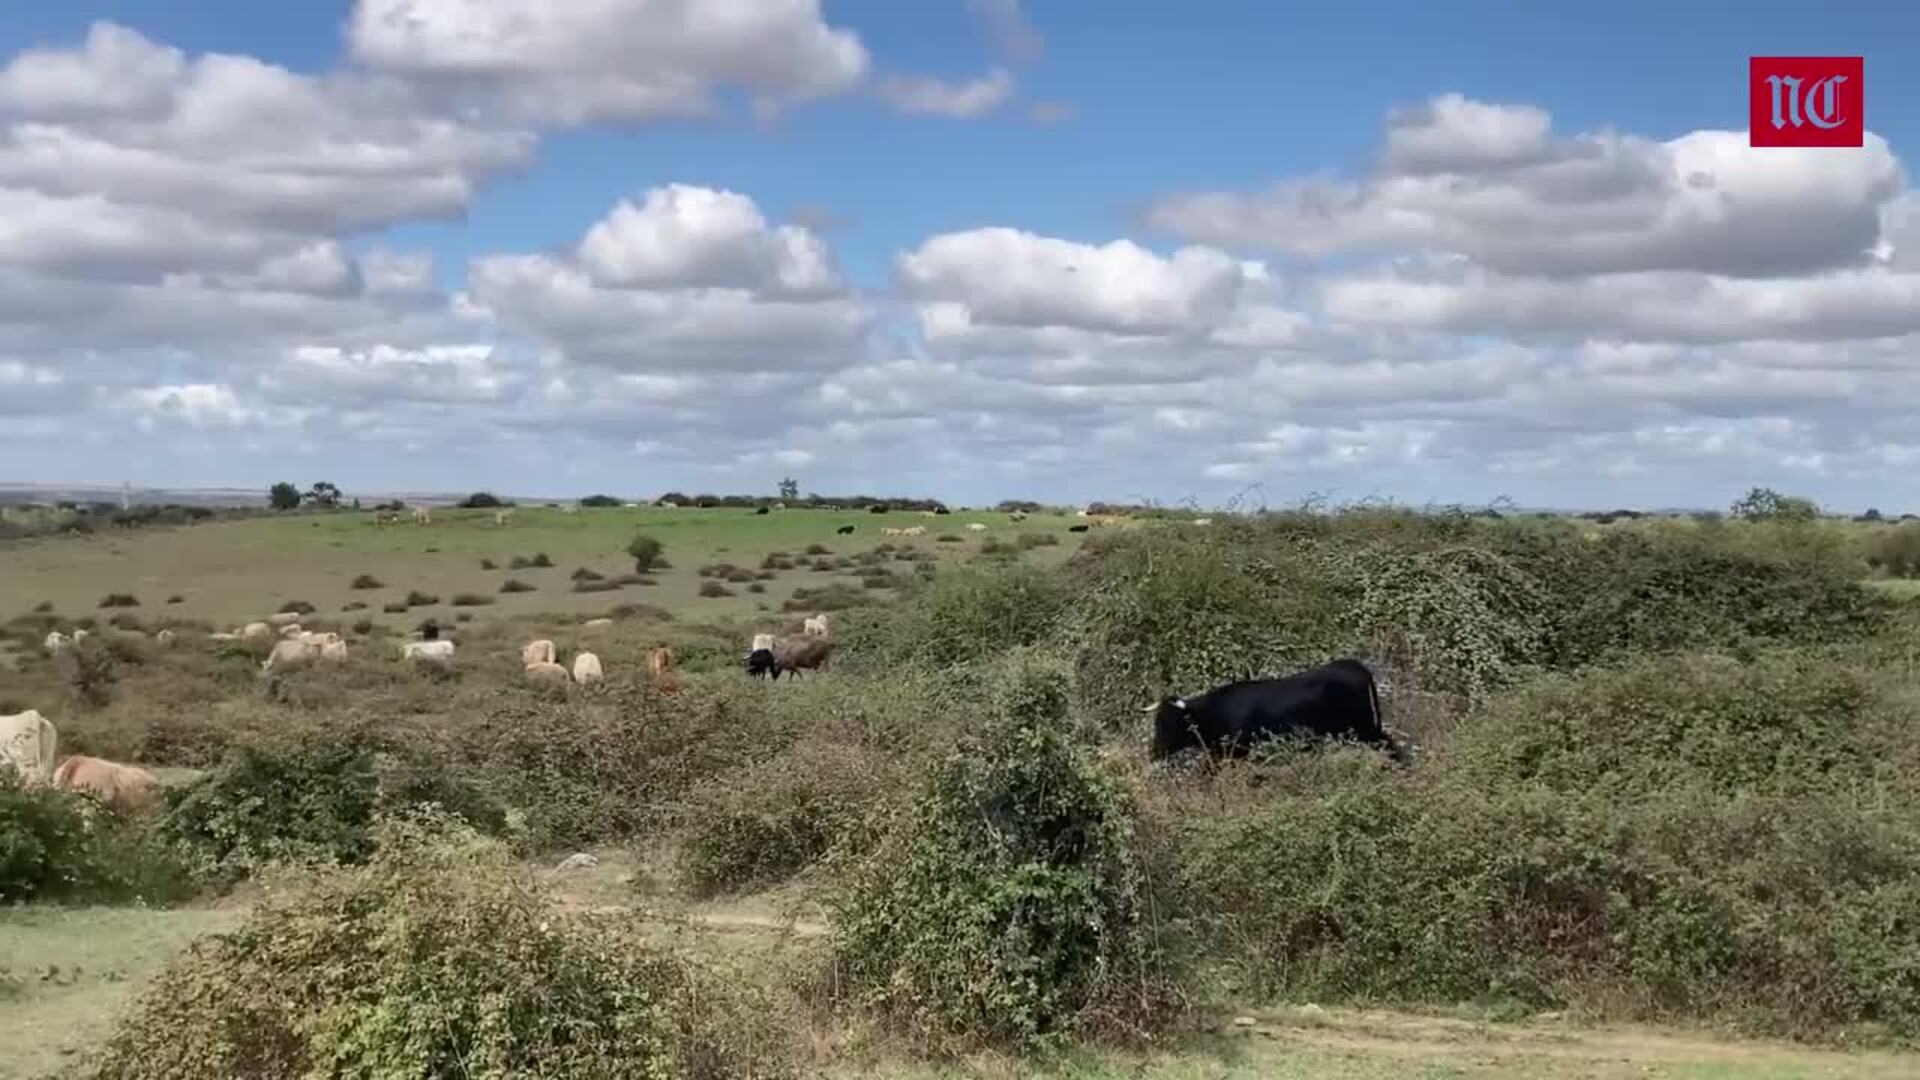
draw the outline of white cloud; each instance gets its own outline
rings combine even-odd
[[[585,0],[561,4],[540,0],[360,0],[350,18],[347,35],[355,59],[371,68],[441,81],[452,92],[471,95],[526,122],[575,124],[598,120],[640,121],[713,112],[716,90],[726,86],[744,87],[770,108],[849,91],[865,77],[870,58],[855,33],[827,25],[816,0]]]
[[[882,81],[878,89],[880,96],[897,111],[908,114],[968,118],[983,116],[997,110],[1012,98],[1015,88],[1015,79],[1007,69],[997,68],[978,78],[957,83],[926,76],[893,76]]]
[[[1010,60],[1017,62],[1030,62],[1038,59],[1044,51],[1044,40],[1027,19],[1020,0],[968,0],[968,7],[986,23],[997,49]]]
[[[1884,139],[1872,133],[1857,153],[1747,147],[1745,132],[1696,131],[1664,143],[1604,131],[1557,138],[1548,131],[1546,114],[1532,107],[1484,104],[1449,95],[1391,116],[1386,144],[1375,173],[1360,181],[1293,180],[1254,194],[1218,192],[1167,196],[1149,206],[1150,223],[1194,241],[1314,256],[1350,251],[1424,251],[1460,255],[1501,274],[1568,276],[1640,271],[1688,271],[1756,277],[1804,273],[1862,264],[1877,243],[1882,208],[1905,190],[1906,176]]]
[[[624,200],[588,231],[578,250],[578,262],[602,286],[632,288],[734,288],[792,297],[831,294],[843,286],[825,242],[809,229],[793,225],[770,228],[752,200],[735,192],[675,184],[649,190],[640,205]]]

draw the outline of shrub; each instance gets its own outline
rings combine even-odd
[[[570,576],[573,581],[598,581],[604,579],[604,575],[585,567],[579,567],[574,570]]]
[[[617,591],[621,586],[618,582],[599,580],[581,580],[574,583],[571,591],[579,593],[588,593]]]
[[[776,552],[769,554],[763,558],[760,569],[764,571],[792,570],[794,566],[793,560],[784,554]]]
[[[949,533],[944,533],[936,536],[936,542],[941,543],[960,543],[964,542],[962,537]]]
[[[503,812],[443,762],[362,728],[304,734],[276,744],[252,743],[235,746],[218,766],[174,796],[159,831],[186,854],[197,875],[213,880],[234,880],[273,863],[357,863],[369,857],[376,845],[371,829],[377,813],[432,801],[490,832],[504,828]]]
[[[49,601],[42,601],[34,606],[33,613],[51,613],[54,609],[54,605]]]
[[[504,593],[521,593],[535,591],[535,586],[528,584],[517,579],[507,579],[501,586],[499,592]]]
[[[848,652],[871,657],[881,667],[920,662],[944,667],[991,657],[1013,648],[1038,644],[1053,634],[1073,597],[1062,576],[1019,566],[1003,571],[970,570],[917,586],[908,601],[888,610],[883,618],[867,620],[847,632]]]
[[[102,609],[109,608],[136,607],[141,605],[137,597],[131,594],[119,593],[112,593],[102,598],[97,606]]]
[[[860,589],[843,583],[835,583],[823,587],[795,589],[791,598],[782,605],[782,611],[828,612],[869,606],[875,603],[873,599],[863,594]]]
[[[821,556],[828,555],[832,553],[831,549],[824,545],[816,542],[808,544],[804,550],[804,553],[809,556]]]
[[[746,586],[748,592],[757,594],[766,592],[766,587],[763,582],[756,581]]]
[[[374,627],[374,623],[368,619],[362,619],[353,623],[350,628],[351,632],[357,635],[364,636],[371,633]]]
[[[664,548],[659,540],[644,534],[638,534],[631,539],[625,549],[628,556],[634,560],[636,573],[645,574],[657,567]]]
[[[370,590],[384,588],[384,583],[373,574],[358,574],[351,582],[349,588],[357,590]]]
[[[721,598],[735,595],[732,591],[717,581],[710,580],[702,583],[698,591],[698,595],[705,598]]]
[[[314,604],[301,600],[287,601],[278,609],[278,613],[289,614],[310,615],[318,610]]]
[[[439,596],[418,590],[409,590],[404,604],[409,607],[437,605],[440,601]]]
[[[1059,536],[1053,533],[1023,532],[1017,536],[1017,544],[1022,550],[1042,547],[1057,546],[1060,542]]]
[[[578,504],[584,508],[607,508],[618,507],[622,504],[620,499],[608,495],[596,494],[581,499]]]
[[[341,610],[344,612],[355,612],[365,610],[368,606],[367,602],[359,601],[352,601],[343,605]]]
[[[553,564],[549,556],[544,552],[537,552],[529,561],[529,566],[536,568],[551,568]]]
[[[480,568],[489,571],[497,569],[496,563],[492,560],[484,557],[480,562]]]
[[[1866,559],[1871,567],[1893,577],[1906,578],[1920,576],[1920,522],[1904,522],[1894,527],[1878,531],[1871,536],[1866,545]]]
[[[454,596],[451,601],[452,606],[459,607],[470,607],[490,605],[495,602],[494,597],[485,594],[465,593],[459,593]]]
[[[72,649],[70,653],[72,669],[68,681],[76,699],[82,704],[95,708],[104,708],[112,701],[114,688],[118,681],[118,662],[121,656],[111,648],[112,643],[104,643],[100,646],[89,645]]]
[[[46,901],[109,903],[143,899],[152,903],[182,898],[190,891],[183,870],[159,847],[151,843],[138,825],[110,815],[91,815],[85,797],[44,787],[26,788],[11,768],[0,769],[0,904]]]
[[[176,605],[184,602],[184,596],[176,594],[169,596],[166,600],[167,605]]]
[[[904,818],[871,855],[856,861],[833,901],[835,961],[845,988],[858,1001],[905,1027],[964,1040],[1030,1045],[1076,1034],[1135,1031],[1173,1019],[1174,984],[1151,929],[1130,800],[1063,732],[1067,680],[1047,668],[1024,664],[1002,685],[996,718],[938,766]]]
[[[92,1075],[101,1080],[170,1076],[532,1076],[566,1078],[767,1077],[791,1075],[791,1051],[737,995],[685,963],[616,930],[569,917],[531,890],[503,852],[443,826],[424,828],[410,821],[382,827],[392,857],[314,877],[307,887],[265,900],[238,930],[208,938],[163,972],[141,997],[105,1047]]]
[[[392,602],[383,605],[382,612],[389,614],[405,614],[409,609],[409,605],[404,602]]]
[[[724,580],[734,583],[742,583],[755,580],[755,572],[745,568],[735,567],[727,572],[724,576]]]
[[[519,556],[514,556],[509,561],[508,566],[510,570],[518,570],[530,568],[532,564],[531,560],[525,557]]]
[[[474,492],[459,502],[457,507],[467,509],[496,508],[508,505],[498,497],[488,492]]]

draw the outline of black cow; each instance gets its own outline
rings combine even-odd
[[[1168,697],[1142,710],[1156,713],[1150,757],[1157,760],[1189,747],[1204,747],[1213,757],[1245,755],[1255,743],[1267,738],[1293,736],[1328,738],[1346,736],[1384,749],[1397,761],[1405,763],[1405,750],[1387,735],[1380,721],[1378,694],[1373,675],[1365,665],[1355,659],[1341,659],[1288,677],[1230,682],[1191,698]]]
[[[1086,533],[1089,529],[1089,525],[1085,524],[1076,524],[1069,527],[1069,532],[1074,533]]]
[[[844,525],[837,528],[836,532],[841,535],[845,535],[852,534],[855,530],[855,526],[851,525]]]
[[[769,507],[761,506],[756,508],[754,512],[757,515],[766,515],[770,512]]]
[[[780,670],[776,662],[773,651],[769,649],[755,649],[746,654],[746,671],[749,676],[757,678],[771,676],[777,681]]]

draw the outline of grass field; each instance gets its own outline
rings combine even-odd
[[[746,629],[791,624],[794,613],[773,614],[796,588],[859,583],[860,564],[818,572],[812,559],[856,558],[885,542],[933,553],[943,582],[988,542],[1017,543],[1013,562],[1058,567],[1090,537],[1166,528],[1180,540],[1116,579],[1151,590],[1188,573],[1227,620],[1245,597],[1218,575],[1224,555],[1164,561],[1189,539],[1210,544],[1223,532],[1150,525],[1069,534],[1082,519],[1040,515],[1015,525],[1005,515],[646,509],[517,510],[512,525],[496,526],[491,511],[435,511],[432,525],[374,526],[371,514],[302,515],[0,546],[0,620],[49,602],[60,617],[108,616],[94,605],[108,592],[137,594],[143,619],[170,616],[229,627],[302,599],[335,624],[366,617],[390,631],[471,610],[454,677],[437,682],[381,648],[362,651],[345,672],[312,672],[281,687],[259,676],[256,656],[200,641],[123,666],[110,703],[90,706],[70,692],[72,673],[60,663],[16,646],[17,671],[0,664],[0,700],[38,707],[58,724],[68,747],[163,748],[148,764],[171,786],[190,784],[215,757],[184,768],[180,755],[210,728],[229,728],[234,743],[281,729],[372,720],[453,744],[494,720],[556,722],[590,748],[629,707],[645,649],[664,640],[680,650],[701,737],[721,739],[740,760],[689,757],[706,785],[677,781],[667,765],[645,797],[667,825],[631,843],[581,841],[601,861],[590,870],[553,869],[572,846],[542,851],[524,865],[563,909],[620,919],[739,983],[792,994],[791,973],[819,967],[831,923],[813,880],[802,876],[701,900],[675,855],[710,827],[786,844],[795,798],[842,798],[833,769],[872,769],[878,756],[926,754],[915,739],[970,727],[979,700],[949,689],[953,668],[930,677],[856,670],[767,687],[741,678],[737,657]],[[856,1025],[809,1030],[812,1073],[833,1077],[1233,1080],[1258,1077],[1403,1080],[1423,1078],[1884,1078],[1920,1076],[1920,1055],[1730,1038],[1713,1029],[1600,1023],[1603,1012],[1321,1006],[1234,990],[1208,1002],[1198,1024],[1148,1054],[1084,1047],[1044,1060],[980,1054],[938,1062]],[[249,886],[177,908],[36,905],[0,910],[0,1080],[49,1076],[107,1037],[130,998],[194,937],[238,925],[257,895]],[[1235,780],[1204,791],[1165,786],[1139,769],[1135,734],[1120,730],[1101,749],[1165,820],[1267,805]],[[553,636],[564,653],[590,647],[607,658],[608,685],[554,696],[519,679],[517,648],[529,636]],[[570,590],[576,566],[614,577],[633,569],[621,550],[636,532],[658,537],[671,564],[654,584],[586,594]],[[1020,613],[1030,605],[1086,601],[1021,594],[1011,606],[959,590],[945,609],[1021,641]],[[755,593],[703,598],[700,567],[723,561],[755,572],[776,551],[796,559]],[[486,594],[497,602],[468,610],[443,603],[388,616],[380,607],[413,591]],[[1277,787],[1327,785],[1327,806],[1368,790],[1339,770],[1290,775]],[[1165,633],[1171,649],[1224,647],[1177,623],[1123,634]],[[757,732],[816,748],[789,761],[750,750]],[[596,630],[579,621],[634,602],[661,607],[671,618],[641,613]],[[1876,592],[1904,601],[1918,591],[1910,581],[1874,581]],[[580,758],[545,761],[543,746],[531,760],[549,775],[579,767]],[[857,643],[861,621],[884,615],[870,608],[835,623]],[[1224,669],[1264,662],[1230,650],[1206,661]],[[928,529],[914,541],[880,537],[880,527]],[[509,560],[539,553],[553,565],[509,570]],[[1257,618],[1286,625],[1286,607],[1259,606]],[[532,592],[499,594],[508,577],[536,586]],[[1882,666],[1879,677],[1904,684],[1913,674]],[[1058,542],[1017,545],[1020,534],[1054,535]],[[378,577],[380,589],[350,588],[360,574]],[[1129,617],[1153,604],[1107,609]],[[910,573],[889,555],[878,564]]]
[[[301,515],[0,546],[0,620],[46,603],[64,615],[100,614],[95,605],[110,592],[138,597],[137,615],[205,620],[220,628],[264,616],[290,601],[312,602],[323,617],[410,626],[430,616],[446,621],[462,610],[493,617],[539,613],[598,614],[619,603],[643,602],[698,616],[739,616],[761,609],[777,610],[796,588],[860,583],[848,570],[820,572],[803,563],[763,583],[765,593],[751,593],[744,582],[727,583],[732,597],[699,597],[699,566],[722,561],[756,571],[767,554],[781,550],[797,558],[812,543],[845,557],[888,541],[930,552],[947,563],[976,554],[986,536],[1012,542],[1021,533],[1047,533],[1067,542],[1035,550],[1034,563],[1066,558],[1081,536],[1066,531],[1080,519],[1038,514],[1017,525],[1002,513],[980,512],[927,517],[911,512],[777,510],[763,516],[737,509],[665,509],[645,507],[590,509],[571,514],[548,508],[516,508],[510,525],[495,526],[493,511],[435,510],[430,524],[376,525],[372,512]],[[671,567],[649,575],[658,582],[603,592],[572,592],[571,573],[581,566],[612,579],[634,570],[623,549],[637,532],[659,538]],[[381,610],[416,589],[442,600],[395,616]],[[483,607],[456,609],[450,602],[459,593],[477,593],[494,601]],[[927,534],[911,540],[882,537],[880,529],[925,526]],[[553,566],[509,569],[510,559],[546,553]],[[352,589],[355,577],[372,574],[383,588]],[[509,578],[535,587],[532,592],[500,593]],[[356,613],[341,610],[355,601],[368,606]],[[986,524],[986,532],[968,530],[969,523]]]

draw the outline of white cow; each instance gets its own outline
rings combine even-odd
[[[824,614],[808,617],[804,620],[803,627],[804,633],[809,636],[825,637],[829,634],[828,616]]]
[[[321,662],[329,664],[345,664],[348,659],[348,648],[345,642],[336,635],[328,634],[329,640],[323,641],[320,645],[320,653],[318,658]]]
[[[155,636],[156,645],[161,648],[170,648],[175,644],[177,636],[175,631],[169,627],[157,632]]]
[[[272,639],[274,631],[267,622],[252,622],[243,627],[239,632],[239,636],[244,640],[251,641],[262,641]]]
[[[539,639],[530,642],[523,647],[522,654],[523,665],[530,665],[538,663],[555,663],[557,658],[557,651],[553,642],[548,639]]]
[[[297,612],[281,612],[269,616],[264,620],[270,627],[281,628],[297,624],[302,616]]]
[[[90,635],[90,632],[84,628],[78,628],[73,632],[72,639],[72,644],[77,647],[82,642]]]
[[[57,654],[71,648],[74,640],[59,631],[50,631],[44,642],[45,649],[52,654]]]
[[[526,678],[530,681],[564,685],[571,681],[571,677],[565,667],[557,663],[549,661],[536,661],[525,665],[524,670]]]
[[[614,623],[611,618],[596,618],[588,620],[581,625],[586,628],[598,628],[610,626]]]
[[[901,535],[911,537],[923,536],[926,532],[926,526],[913,526],[901,530]]]
[[[969,523],[966,528],[971,531],[986,531],[988,527],[984,524],[975,522],[977,523]]]
[[[454,653],[454,643],[449,640],[440,640],[406,642],[401,644],[401,658],[407,660],[423,660],[441,663],[450,663]]]
[[[575,682],[583,684],[599,682],[603,677],[602,665],[597,655],[591,652],[581,652],[573,659],[572,676]]]
[[[775,635],[768,633],[761,633],[754,636],[750,647],[752,651],[771,650],[775,643]]]
[[[232,641],[241,640],[241,635],[231,632],[213,632],[208,635],[209,640],[220,641]]]
[[[1199,518],[1192,521],[1192,525],[1203,527],[1211,525],[1213,519],[1209,518]]]
[[[57,733],[53,725],[36,710],[29,709],[21,713],[0,716],[0,768],[12,768],[28,785],[44,785],[51,782],[54,770]]]
[[[301,639],[307,633],[299,623],[290,623],[280,627],[280,636],[284,639]]]

